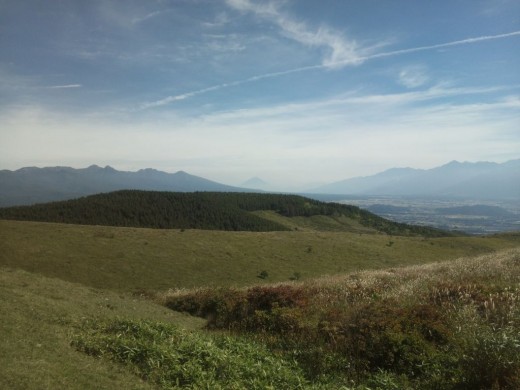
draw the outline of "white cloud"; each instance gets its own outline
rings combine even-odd
[[[65,89],[76,88],[80,88],[83,86],[80,84],[69,84],[65,85],[59,85],[47,87],[50,89]]]
[[[160,16],[166,13],[171,12],[168,8],[168,10],[162,10],[151,12],[143,16],[136,17],[132,19],[131,18],[131,23],[134,24],[139,24],[149,20]]]
[[[206,45],[209,50],[218,53],[239,52],[247,49],[244,43],[240,41],[239,37],[235,34],[220,34],[222,35],[214,34],[205,34],[204,36],[208,41]]]
[[[170,96],[156,101],[143,103],[140,108],[146,109],[163,106],[174,102],[221,89],[258,81],[264,79],[279,77],[290,74],[328,68],[335,68],[354,63],[349,60],[339,60],[337,59],[333,62],[325,61],[326,64],[308,66],[290,69],[284,71],[267,73],[258,75],[245,79],[220,84],[174,96]],[[520,35],[520,31],[511,32],[511,33],[477,37],[428,46],[424,46],[369,55],[359,58],[360,61],[366,61],[381,58],[402,55],[410,53],[454,46],[470,44],[491,40],[515,37]],[[419,68],[414,70],[403,69],[400,75],[400,82],[409,88],[415,88],[426,84],[429,80],[428,75]],[[241,10],[257,9],[264,10],[259,13],[273,14],[278,9],[268,5],[254,5],[248,0],[226,0]]]
[[[422,86],[428,82],[429,78],[426,67],[422,66],[416,66],[409,66],[401,70],[398,76],[399,83],[408,88],[416,88]]]
[[[206,27],[211,28],[221,27],[229,23],[231,19],[229,17],[226,12],[219,12],[211,22],[203,22],[202,25]]]
[[[213,113],[200,117],[184,117],[169,111],[160,111],[125,119],[56,113],[33,107],[13,107],[0,109],[0,165],[12,169],[25,165],[62,165],[85,166],[92,164],[112,165],[119,169],[133,169],[149,167],[171,171],[181,170],[231,184],[238,184],[248,177],[257,175],[284,190],[304,189],[306,183],[318,180],[330,182],[354,176],[370,174],[394,166],[433,167],[454,159],[474,161],[484,159],[496,160],[504,156],[518,157],[520,146],[518,127],[520,100],[517,87],[461,88],[438,86],[422,90],[388,95],[362,95],[357,92],[326,99]],[[470,103],[458,103],[454,97],[471,95]],[[501,93],[502,97],[492,98],[494,92],[510,90],[510,94]],[[429,104],[416,104],[428,100]]]
[[[275,2],[259,3],[254,3],[249,0],[227,0],[227,4],[233,8],[245,12],[250,12],[261,18],[273,23],[279,27],[283,35],[307,46],[325,48],[328,52],[327,56],[323,59],[322,65],[326,67],[335,68],[339,68],[348,65],[357,65],[363,62],[362,50],[358,45],[355,40],[346,38],[344,35],[327,26],[323,26],[317,29],[312,29],[304,23],[296,20],[285,14],[280,10],[280,3]]]

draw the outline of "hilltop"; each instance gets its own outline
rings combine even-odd
[[[425,227],[408,225],[390,221],[355,206],[322,202],[296,195],[210,192],[182,193],[124,190],[110,193],[94,195],[77,199],[29,206],[20,206],[0,209],[0,218],[6,219],[95,225],[179,229],[194,229],[248,231],[282,231],[297,228],[292,221],[295,218],[304,218],[316,228],[326,230],[376,232],[398,235],[448,236],[453,234],[441,230]]]

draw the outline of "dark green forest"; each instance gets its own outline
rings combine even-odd
[[[185,193],[127,190],[94,195],[71,200],[24,206],[0,208],[0,219],[5,219],[95,225],[155,228],[164,229],[193,229],[239,231],[285,231],[291,229],[281,224],[256,215],[252,212],[262,210],[273,211],[285,217],[309,217],[319,215],[334,217],[344,216],[359,222],[363,226],[388,234],[399,235],[417,235],[435,237],[451,235],[451,233],[427,227],[415,226],[390,221],[357,207],[335,203],[326,203],[296,195],[252,193],[199,192]]]

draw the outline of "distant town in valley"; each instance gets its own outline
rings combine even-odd
[[[454,230],[472,234],[481,235],[520,230],[520,205],[519,201],[495,200],[481,200],[438,198],[417,198],[382,196],[354,196],[345,198],[337,202],[354,205],[372,212],[382,217],[398,222],[416,225],[429,226],[446,230]]]

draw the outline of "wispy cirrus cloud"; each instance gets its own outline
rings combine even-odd
[[[440,49],[455,46],[471,44],[486,41],[513,37],[520,35],[520,31],[515,31],[508,33],[475,37],[445,43],[430,45],[372,54],[369,53],[375,48],[361,48],[354,39],[346,37],[339,32],[327,27],[321,27],[315,31],[311,30],[304,22],[299,22],[283,13],[280,9],[280,3],[272,1],[260,4],[247,0],[226,0],[228,5],[243,12],[250,12],[277,25],[286,36],[308,46],[325,47],[329,49],[329,55],[322,61],[322,68],[341,68],[348,65],[358,65],[368,60],[430,50]]]
[[[141,23],[157,17],[165,14],[166,13],[171,12],[171,10],[167,9],[166,10],[162,10],[151,12],[143,16],[133,18],[131,21],[131,24],[139,24]]]
[[[318,177],[328,182],[369,172],[359,170],[359,162],[367,159],[374,163],[381,161],[393,165],[410,164],[417,167],[440,165],[454,156],[462,159],[477,160],[497,152],[516,158],[520,144],[517,131],[519,100],[518,87],[503,86],[499,88],[454,88],[439,86],[420,91],[408,91],[398,94],[377,95],[354,93],[300,103],[289,103],[212,113],[195,118],[170,111],[159,112],[151,123],[145,118],[121,125],[117,118],[79,118],[74,114],[15,107],[4,109],[0,118],[0,128],[12,128],[17,130],[8,142],[7,133],[0,144],[0,161],[25,156],[28,165],[36,161],[59,163],[55,156],[67,149],[65,156],[73,161],[90,162],[104,162],[108,155],[113,160],[135,164],[140,159],[158,168],[163,164],[204,176],[233,171],[224,181],[236,176],[236,184],[261,167],[259,173],[275,179],[279,174],[281,183],[305,184],[309,177]],[[456,104],[452,99],[441,100],[456,95],[472,96]],[[283,180],[283,174],[290,174],[291,180]],[[38,148],[43,141],[49,148]],[[507,92],[499,96],[494,96],[494,92]],[[419,104],[428,99],[432,104]],[[197,159],[206,163],[197,165]]]
[[[323,123],[327,116],[338,118],[338,112],[342,121],[346,118],[362,117],[367,120],[363,113],[367,111],[369,116],[373,117],[373,109],[366,111],[365,108],[378,107],[378,111],[390,109],[394,113],[409,113],[411,109],[428,113],[434,107],[433,111],[446,109],[447,103],[442,99],[457,96],[473,96],[476,101],[485,101],[484,96],[518,90],[520,86],[505,86],[473,88],[469,87],[451,87],[439,85],[422,90],[388,94],[368,94],[364,95],[354,91],[337,96],[300,103],[293,103],[247,109],[239,109],[214,113],[204,117],[207,122],[218,122],[223,125],[243,121],[249,125],[253,123],[262,123],[276,117],[281,118],[291,118],[291,122],[298,121],[293,118],[305,118],[295,127],[302,128],[308,126],[308,117],[315,117],[320,119],[313,120],[309,128],[323,128],[315,125],[314,121]],[[454,105],[459,111],[463,107],[470,107],[476,111],[484,107],[491,107],[495,109],[514,109],[518,107],[519,101],[518,96],[513,95],[505,99],[499,99],[490,104],[483,104],[479,103]],[[418,104],[425,101],[437,101],[428,106]]]
[[[83,86],[80,84],[69,84],[65,85],[58,85],[46,87],[49,89],[69,89],[76,88],[80,88]]]
[[[241,85],[265,79],[279,77],[289,74],[294,73],[307,71],[313,69],[318,69],[323,67],[319,65],[317,66],[313,66],[297,68],[285,71],[268,73],[251,77],[246,79],[220,84],[197,90],[171,96],[155,101],[143,103],[139,108],[143,110],[146,109],[163,106],[177,101],[181,101],[195,96],[227,88]]]
[[[428,82],[429,78],[426,67],[418,65],[408,66],[403,69],[399,72],[398,79],[399,83],[404,86],[408,88],[416,88],[422,86]]]
[[[363,62],[363,54],[366,50],[359,47],[355,40],[347,38],[337,31],[329,27],[323,26],[315,30],[312,29],[303,22],[298,21],[291,17],[283,13],[280,9],[280,3],[271,1],[266,3],[255,3],[249,0],[227,0],[227,4],[231,7],[239,11],[252,13],[258,17],[268,21],[278,26],[283,35],[302,44],[312,47],[319,47],[327,49],[328,55],[323,59],[322,66],[333,68],[359,64]]]
[[[284,71],[267,73],[250,77],[246,79],[220,84],[194,91],[186,92],[186,93],[168,97],[155,101],[142,104],[140,109],[146,109],[163,106],[171,103],[225,88],[236,86],[265,79],[281,77],[290,74],[328,68],[331,65],[318,64],[320,65],[312,65],[304,67],[295,68]],[[382,58],[409,54],[416,52],[439,49],[449,47],[464,45],[474,44],[486,41],[510,38],[520,36],[520,31],[515,31],[509,33],[476,37],[438,44],[378,53],[362,57],[363,61],[373,60]],[[419,82],[425,83],[427,75],[423,75],[422,80],[409,78],[405,81],[406,75],[403,75],[403,84],[407,82],[411,85],[419,86]],[[227,0],[235,2],[251,4],[246,0]],[[342,62],[343,65],[347,65],[347,62]]]

